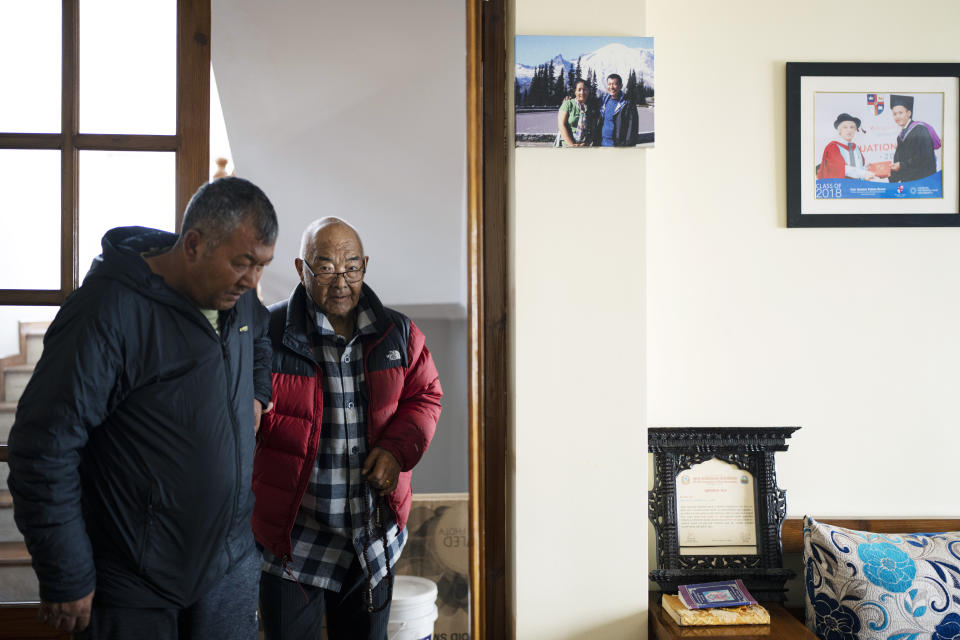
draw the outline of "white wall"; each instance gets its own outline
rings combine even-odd
[[[646,629],[646,487],[644,361],[645,212],[643,206],[626,206],[619,194],[644,186],[649,149],[554,150],[546,147],[511,150],[512,188],[510,197],[514,391],[513,457],[514,538],[513,577],[517,638],[645,638]],[[597,1],[588,7],[572,0],[515,0],[515,33],[527,35],[646,35],[643,1]],[[594,269],[604,264],[618,270],[614,278],[596,278]]]
[[[918,0],[907,5],[890,0],[867,3],[685,0],[648,0],[647,26],[657,40],[657,145],[647,160],[648,348],[649,425],[654,426],[741,425],[802,425],[777,463],[780,486],[787,490],[789,515],[956,515],[955,482],[960,436],[960,331],[960,229],[785,229],[785,62],[790,61],[877,62],[956,62],[960,56],[956,44],[960,5],[953,0]]]
[[[264,298],[273,301],[287,296],[297,280],[291,264],[299,251],[299,234],[309,221],[328,214],[344,217],[360,228],[370,260],[370,278],[385,304],[455,305],[463,316],[466,302],[465,127],[465,3],[446,0],[351,2],[212,0],[212,57],[237,174],[259,184],[275,204],[281,224],[274,264],[263,277]]]

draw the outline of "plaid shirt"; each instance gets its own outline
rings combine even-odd
[[[275,556],[265,549],[263,570],[268,573],[332,591],[340,591],[346,571],[356,555],[361,565],[372,577],[369,586],[374,587],[386,574],[386,560],[380,526],[376,530],[365,555],[364,550],[369,536],[364,524],[376,525],[373,503],[374,490],[369,490],[364,501],[362,467],[368,453],[366,423],[366,394],[361,336],[375,333],[374,315],[362,296],[357,307],[356,331],[349,341],[336,334],[326,316],[310,301],[309,307],[318,331],[312,336],[313,354],[322,371],[323,410],[321,430],[317,457],[291,533],[292,555],[287,567]],[[398,530],[392,511],[384,504],[380,510],[386,532],[391,568],[399,557],[407,537],[406,529]]]

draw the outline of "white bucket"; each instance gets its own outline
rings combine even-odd
[[[388,640],[430,640],[433,636],[434,623],[438,616],[438,610],[435,604],[438,591],[436,583],[428,579],[411,576],[395,576],[393,593],[388,624]]]

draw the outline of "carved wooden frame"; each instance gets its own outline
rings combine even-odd
[[[648,494],[648,515],[654,527],[657,552],[657,569],[650,572],[650,579],[658,583],[663,591],[676,592],[678,585],[741,578],[755,597],[764,600],[784,601],[784,582],[794,575],[792,571],[783,569],[780,535],[780,527],[786,515],[786,496],[776,483],[774,453],[787,450],[786,440],[800,427],[728,427],[724,428],[650,428],[648,432],[648,451],[654,454],[654,487]],[[679,551],[676,480],[679,473],[713,457],[751,473],[754,477],[757,554],[705,555],[681,555]]]

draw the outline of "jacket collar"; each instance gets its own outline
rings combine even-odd
[[[308,295],[302,283],[298,283],[288,300],[284,330],[282,340],[283,345],[303,356],[313,360],[313,355],[309,335],[316,331],[312,316],[309,312],[309,304]],[[391,325],[391,320],[387,315],[384,307],[379,299],[370,287],[365,282],[362,286],[362,295],[374,318],[375,335],[382,335]]]
[[[609,101],[613,101],[616,105],[615,109],[615,113],[619,112],[620,109],[622,109],[627,100],[626,95],[622,90],[618,99],[613,99],[609,93],[603,95],[602,106],[606,107],[605,106]]]

